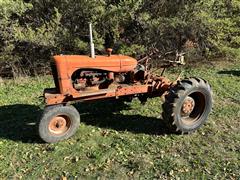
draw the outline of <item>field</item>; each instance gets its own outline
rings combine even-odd
[[[82,103],[76,105],[81,115],[81,126],[74,137],[66,141],[54,144],[44,144],[39,140],[36,129],[36,122],[44,106],[40,97],[44,88],[54,86],[50,76],[30,78],[22,78],[0,82],[0,179],[14,178],[18,179],[53,178],[70,179],[81,178],[94,179],[98,178],[103,179],[154,179],[191,179],[240,179],[240,173],[240,63],[234,62],[216,62],[212,64],[200,65],[196,67],[185,67],[183,76],[197,76],[208,80],[212,87],[214,95],[214,108],[206,124],[196,132],[191,135],[182,135],[172,134],[164,127],[161,117],[161,98],[149,99],[145,105],[141,105],[139,101],[135,100],[131,103],[123,103],[115,101],[109,101],[90,103]],[[174,77],[179,69],[174,69],[166,72]]]

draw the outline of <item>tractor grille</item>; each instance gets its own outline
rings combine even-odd
[[[54,81],[56,89],[58,92],[60,91],[58,79],[58,74],[55,62],[51,62],[51,68]]]

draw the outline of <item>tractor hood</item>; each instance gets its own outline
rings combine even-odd
[[[115,72],[124,72],[133,71],[137,64],[137,60],[131,57],[127,56],[120,55],[102,56],[97,56],[94,58],[88,57],[90,56],[76,55],[58,55],[54,57],[55,62],[58,68],[59,67],[65,66],[65,68],[72,69],[92,69],[98,69]]]

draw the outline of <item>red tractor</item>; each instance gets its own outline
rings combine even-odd
[[[145,102],[149,98],[164,96],[165,101],[162,106],[163,110],[162,116],[168,127],[182,133],[189,133],[198,129],[206,120],[212,108],[212,94],[210,86],[206,80],[194,77],[181,80],[179,79],[173,82],[162,75],[154,75],[148,72],[148,62],[149,58],[145,58],[139,61],[129,56],[115,55],[111,55],[111,49],[108,49],[108,54],[105,56],[95,56],[94,47],[92,40],[92,31],[90,26],[91,56],[71,55],[62,55],[54,56],[54,62],[52,65],[52,72],[56,88],[44,89],[44,95],[46,106],[38,125],[39,134],[42,140],[49,143],[57,142],[71,137],[78,129],[80,122],[80,116],[78,111],[70,104],[74,102],[79,102],[111,98],[120,99],[131,99],[137,96],[141,102]],[[164,73],[165,68],[174,65],[179,65],[184,64],[184,58],[182,54],[178,54],[175,61],[171,61],[166,65],[162,66]]]

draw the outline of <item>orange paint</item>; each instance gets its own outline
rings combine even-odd
[[[87,69],[89,68],[94,69],[99,69],[114,72],[126,72],[133,71],[137,64],[137,60],[128,56],[115,55],[107,56],[96,56],[96,58],[92,58],[88,56],[72,55],[57,55],[59,56],[54,56],[55,61],[57,65],[61,66],[67,66],[67,67],[70,72],[76,70],[80,68]]]
[[[92,58],[88,56],[72,55],[57,55],[59,56],[54,56],[54,59],[56,64],[58,75],[60,91],[61,94],[71,94],[76,91],[72,86],[71,77],[74,72],[79,69],[99,69],[108,71],[113,72],[120,72],[118,73],[133,71],[137,64],[137,60],[128,56],[117,55],[105,56],[96,56],[96,58]]]
[[[86,101],[90,100],[101,99],[117,97],[128,95],[140,94],[145,93],[151,93],[151,89],[149,85],[134,85],[130,86],[124,87],[119,87],[115,89],[104,89],[93,91],[84,91],[76,93],[73,94],[69,96],[65,96],[54,91],[54,89],[45,89],[45,94],[44,92],[45,100],[46,104],[50,105],[63,103],[67,103],[71,101],[79,101],[83,100]]]
[[[73,88],[72,76],[74,72],[80,69],[91,70],[89,69],[99,70],[103,70],[108,72],[108,78],[113,80],[114,76],[114,73],[118,73],[133,72],[137,64],[137,60],[128,56],[117,55],[101,56],[96,56],[94,59],[88,56],[72,55],[59,55],[54,57],[57,73],[56,75],[59,86],[59,88],[45,89],[44,93],[45,101],[46,105],[62,104],[71,102],[76,101],[87,101],[99,99],[112,98],[117,98],[123,96],[132,96],[140,94],[147,94],[151,97],[156,96],[160,96],[171,86],[171,82],[167,78],[163,77],[151,77],[144,82],[146,83],[135,81],[131,84],[113,84],[105,89],[100,89],[96,86],[83,90],[79,91]]]

